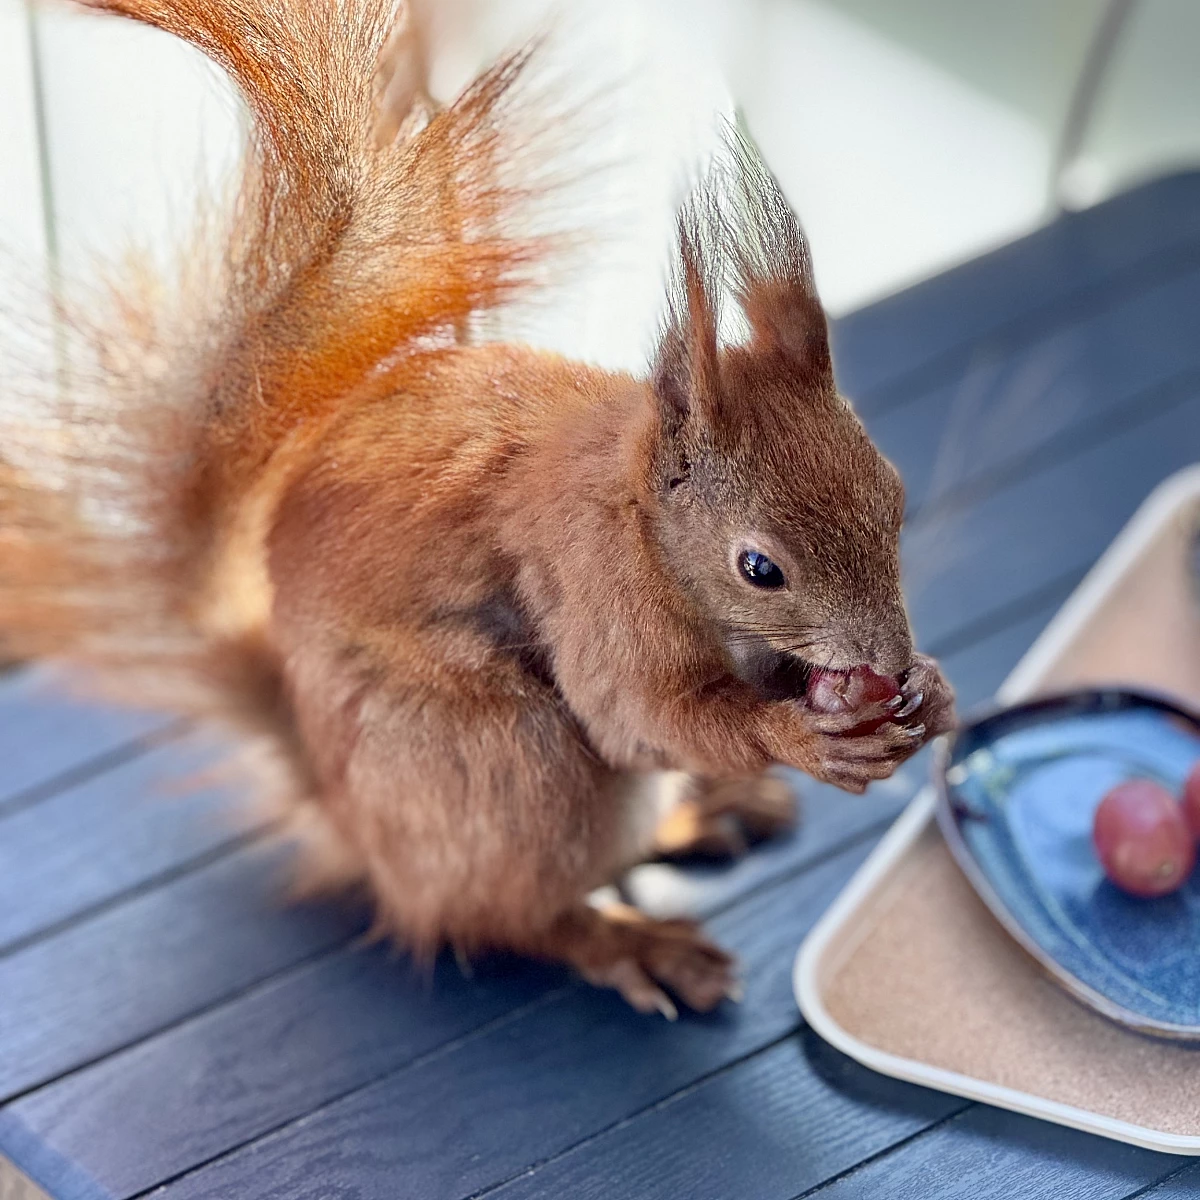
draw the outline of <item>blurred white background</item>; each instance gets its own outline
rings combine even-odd
[[[846,312],[1020,235],[1054,216],[1060,204],[1084,206],[1150,176],[1200,162],[1199,0],[699,0],[431,0],[440,22],[438,87],[448,93],[491,56],[542,26],[550,10],[558,12],[556,54],[576,85],[599,97],[595,143],[620,162],[616,230],[569,310],[543,340],[612,364],[636,364],[656,319],[673,202],[709,143],[715,110],[736,101],[810,233],[821,291],[832,313]],[[23,0],[0,0],[0,243],[33,261],[46,254],[70,273],[90,251],[112,252],[132,237],[162,241],[184,222],[191,194],[235,161],[241,116],[223,81],[193,53],[159,34],[49,0],[29,10]],[[1112,53],[1082,127],[1070,115],[1089,51],[1115,31]],[[1060,163],[1062,142],[1077,135],[1069,163]]]

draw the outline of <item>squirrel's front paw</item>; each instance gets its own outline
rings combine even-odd
[[[902,723],[921,724],[925,741],[951,730],[956,725],[955,694],[953,688],[942,673],[938,663],[927,655],[917,654],[913,664],[903,676],[901,686],[904,703],[895,713],[895,720]]]
[[[856,732],[873,718],[867,708],[853,712],[830,714],[805,711],[805,720],[811,735],[810,760],[802,766],[815,778],[854,793],[862,793],[872,781],[887,778],[924,743],[928,733],[923,723],[905,724],[895,719],[887,720],[868,732]]]
[[[819,780],[859,794],[874,780],[887,778],[930,739],[950,729],[955,725],[954,692],[934,659],[917,654],[912,665],[899,680],[900,692],[891,697],[829,712],[813,705],[811,697],[801,701],[781,701],[773,705],[769,721],[769,739],[777,760],[803,770]]]
[[[907,702],[903,694],[838,712],[822,712],[801,701],[780,701],[768,707],[765,739],[773,760],[802,770],[822,782],[831,783],[851,792],[862,793],[871,781],[891,776],[897,766],[918,749],[926,735],[922,723],[900,724],[894,717]]]
[[[872,780],[885,778],[929,740],[953,728],[956,721],[954,691],[935,660],[925,655],[916,655],[912,666],[902,675],[900,697],[844,713],[808,713],[808,725],[816,736],[816,766],[808,769],[817,778],[860,794]],[[882,714],[889,718],[879,723]]]

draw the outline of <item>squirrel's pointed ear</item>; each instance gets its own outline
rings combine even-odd
[[[664,431],[673,436],[715,420],[719,406],[718,304],[711,263],[707,258],[704,232],[693,197],[679,216],[679,255],[666,319],[653,364],[653,387],[659,403]]]
[[[774,176],[766,167],[754,143],[743,133],[730,124],[725,138],[730,170],[728,201],[736,208],[727,221],[733,232],[729,252],[736,295],[750,325],[753,346],[778,351],[816,382],[832,384],[832,369],[826,317],[816,290],[808,244],[799,223]]]

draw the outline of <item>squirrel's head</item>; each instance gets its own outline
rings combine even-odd
[[[771,692],[802,692],[811,666],[845,670],[865,663],[881,675],[897,676],[912,664],[913,645],[899,586],[899,535],[904,506],[903,484],[835,388],[824,313],[815,291],[807,245],[779,186],[736,133],[730,139],[734,170],[717,169],[680,215],[680,277],[655,361],[651,527],[666,566],[721,637],[740,674]],[[726,346],[720,340],[719,303],[723,291],[735,297],[750,327],[746,344]]]

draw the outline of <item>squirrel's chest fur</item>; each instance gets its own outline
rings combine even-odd
[[[421,648],[416,657],[446,670],[499,673],[503,686],[552,685],[550,659],[519,593],[532,591],[552,603],[553,573],[541,570],[542,552],[560,553],[545,544],[546,497],[557,492],[548,523],[575,538],[595,537],[606,516],[593,498],[599,466],[589,450],[556,431],[578,429],[569,416],[573,398],[582,411],[595,412],[602,376],[548,355],[509,347],[477,347],[430,356],[397,373],[395,391],[345,412],[299,451],[287,449],[262,475],[258,523],[236,550],[270,598],[262,614],[282,655],[317,632],[335,630],[345,645],[391,654],[400,640]]]

